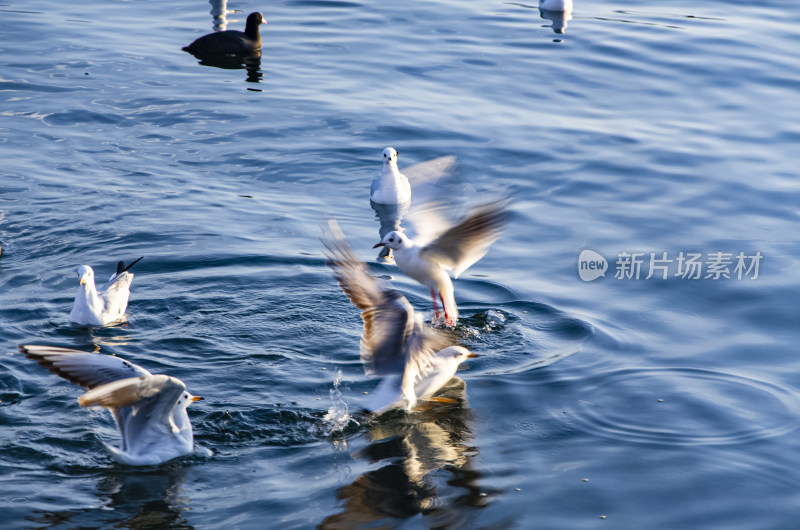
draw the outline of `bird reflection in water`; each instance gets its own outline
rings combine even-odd
[[[543,19],[550,20],[552,23],[550,27],[555,34],[564,34],[567,27],[568,21],[572,19],[571,11],[554,11],[542,9],[540,11],[540,17]]]
[[[540,14],[540,18],[553,22],[549,27],[557,34],[561,35],[565,34],[568,22],[573,19],[572,14],[573,4],[572,0],[541,0],[538,6],[527,5],[522,3],[513,3],[513,5],[527,9],[538,9]],[[559,39],[554,42],[561,42]]]
[[[97,483],[98,494],[106,498],[105,508],[112,508],[116,514],[126,514],[126,519],[115,526],[129,528],[192,528],[182,516],[183,512],[190,509],[190,500],[182,494],[182,485],[186,477],[187,467],[179,464],[168,464],[152,472],[144,473],[120,473],[110,474]]]
[[[186,477],[187,467],[179,464],[167,464],[146,472],[113,470],[102,474],[96,488],[100,510],[97,505],[80,509],[73,509],[56,512],[38,512],[30,519],[41,528],[59,527],[82,528],[164,528],[190,530],[193,528],[183,516],[183,512],[190,510],[190,499],[182,494],[182,486]]]
[[[404,232],[401,221],[408,212],[411,206],[418,207],[425,205],[441,195],[441,190],[436,188],[453,173],[456,165],[456,156],[448,155],[413,165],[402,170],[403,174],[407,177],[411,186],[411,200],[401,204],[380,204],[370,200],[370,204],[379,223],[379,232],[380,240],[391,231]],[[380,248],[377,261],[382,263],[394,264],[394,259],[391,248],[385,246]]]
[[[224,69],[240,70],[242,69],[246,70],[246,82],[255,83],[259,83],[263,77],[263,73],[260,69],[261,65],[261,53],[249,55],[248,56],[238,55],[212,55],[204,56],[200,54],[195,55],[201,65],[214,67]]]
[[[213,31],[225,31],[227,28],[227,15],[235,12],[232,10],[228,10],[227,5],[227,0],[210,0],[211,9],[210,13],[213,19]]]
[[[403,204],[380,204],[370,201],[371,206],[375,212],[376,218],[379,222],[379,229],[380,241],[388,233],[394,231],[403,231],[400,222],[409,209],[410,201]],[[377,261],[381,263],[394,263],[394,260],[391,248],[384,246],[380,250]]]
[[[382,467],[366,472],[338,491],[338,497],[343,500],[344,510],[325,519],[318,527],[324,530],[359,527],[387,519],[406,519],[420,514],[426,517],[431,526],[466,527],[475,515],[473,511],[484,506],[487,498],[481,496],[477,481],[480,474],[471,468],[471,460],[478,452],[477,448],[470,446],[472,414],[466,403],[466,384],[456,376],[437,395],[439,401],[426,402],[410,413],[394,410],[371,419],[367,426],[369,445],[354,455],[374,463],[386,463]]]

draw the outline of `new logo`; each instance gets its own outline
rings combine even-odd
[[[608,269],[608,262],[602,255],[592,250],[587,249],[581,252],[578,259],[578,271],[580,278],[584,281],[589,282],[605,275]]]

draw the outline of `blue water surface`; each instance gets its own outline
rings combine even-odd
[[[711,529],[796,528],[800,510],[800,363],[797,352],[800,276],[799,270],[800,12],[792,1],[576,2],[563,33],[553,31],[564,23],[532,3],[411,0],[400,2],[285,0],[269,3],[228,2],[227,28],[242,29],[247,13],[260,9],[267,19],[261,62],[242,69],[207,66],[180,49],[216,25],[207,2],[168,0],[158,2],[7,0],[0,5],[0,524],[3,528],[520,528]],[[512,221],[488,254],[455,282],[460,338],[476,354],[443,391],[454,403],[435,403],[411,414],[395,411],[370,421],[356,414],[378,381],[363,372],[359,355],[360,317],[330,275],[319,239],[326,218],[336,217],[359,255],[430,317],[429,293],[390,264],[377,263],[378,222],[369,203],[369,187],[386,145],[398,149],[400,169],[437,157],[456,155],[457,170],[440,185],[456,216],[487,197],[511,196]],[[189,408],[198,450],[185,458],[144,469],[117,465],[102,448],[118,440],[109,414],[77,406],[81,389],[41,368],[15,350],[24,343],[43,343],[120,355],[152,371],[177,376],[205,400]],[[100,278],[139,255],[126,324],[84,330],[67,324],[80,264],[91,264]],[[605,276],[582,281],[577,256],[588,249],[607,260]],[[679,257],[693,254],[703,266],[699,279],[681,274]],[[626,255],[641,260],[639,273],[625,268]],[[758,271],[736,269],[740,256]]]

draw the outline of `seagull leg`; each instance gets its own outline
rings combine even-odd
[[[440,292],[440,300],[441,300],[446,324],[450,326],[453,326],[454,324],[453,320],[448,316],[446,309],[445,303],[441,294]],[[434,303],[435,305],[435,300]]]
[[[433,318],[434,320],[438,319],[440,314],[439,311],[437,304],[435,292],[432,288],[430,291],[432,297],[433,307]]]

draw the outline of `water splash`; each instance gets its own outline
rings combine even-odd
[[[506,321],[506,317],[501,311],[495,310],[488,310],[486,313],[486,320],[485,329],[491,330],[497,328],[502,328]]]
[[[328,427],[328,435],[342,431],[352,422],[359,426],[359,424],[349,413],[348,405],[344,399],[340,390],[340,386],[342,381],[342,371],[338,370],[329,393],[332,403],[323,419]]]

